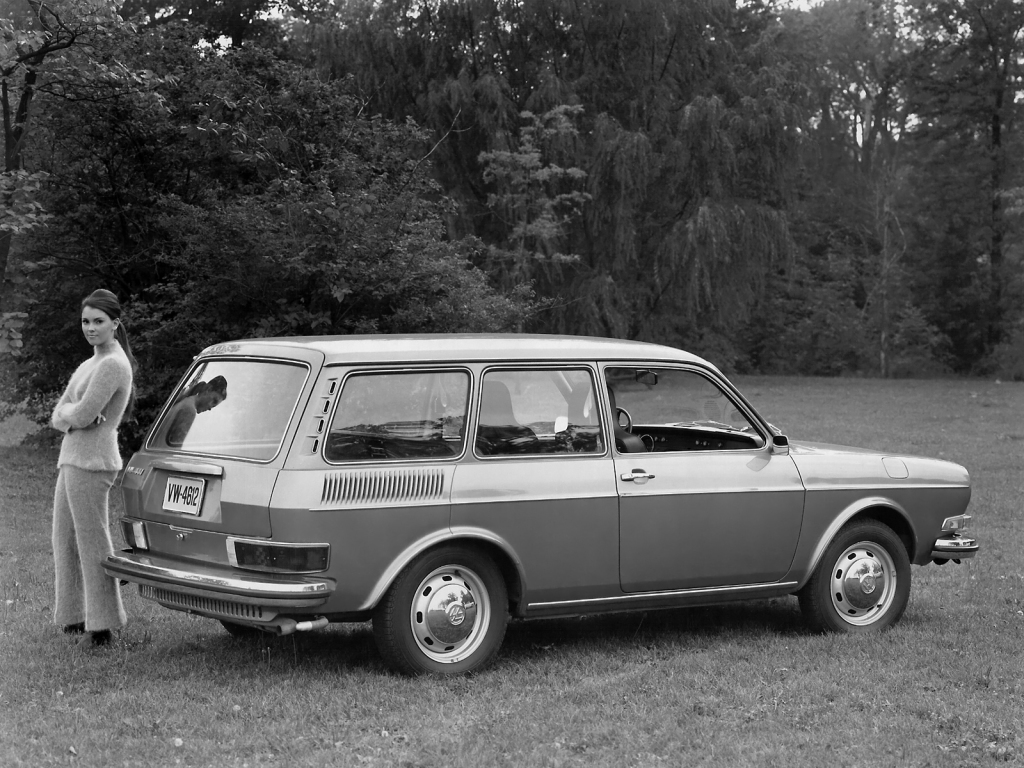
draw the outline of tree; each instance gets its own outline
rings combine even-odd
[[[277,22],[268,19],[269,12],[283,6],[293,6],[302,11],[300,2],[288,3],[277,0],[124,0],[121,12],[124,18],[136,20],[143,26],[156,27],[171,23],[190,23],[205,28],[215,38],[222,36],[230,39],[232,47],[240,47],[245,41],[273,34],[278,28]]]
[[[489,269],[507,289],[540,281],[546,287],[557,286],[563,278],[563,267],[576,261],[579,256],[565,252],[567,228],[579,215],[591,196],[581,190],[587,174],[578,168],[565,168],[557,164],[558,155],[571,156],[579,137],[573,121],[583,110],[579,107],[559,106],[539,116],[524,111],[521,116],[526,124],[521,130],[517,149],[484,151],[479,158],[483,168],[483,181],[493,187],[487,198],[487,206],[507,228],[506,247],[492,246],[489,250]]]
[[[916,26],[925,43],[915,58],[910,96],[917,121],[908,135],[916,156],[915,183],[922,207],[916,237],[921,277],[918,290],[941,298],[928,309],[929,316],[948,330],[964,367],[977,366],[1003,339],[1023,296],[1004,294],[1019,267],[1007,264],[1006,257],[1022,241],[1020,228],[1013,229],[1003,203],[1006,190],[1020,185],[1022,140],[1018,132],[1024,88],[1024,6],[1012,0],[917,0],[912,4]]]
[[[503,330],[531,311],[527,293],[498,294],[469,262],[484,250],[477,239],[447,240],[442,222],[449,205],[427,173],[429,142],[417,126],[369,116],[343,80],[329,83],[258,48],[231,49],[208,55],[196,45],[203,31],[188,26],[168,25],[140,35],[125,32],[115,58],[158,74],[154,91],[118,91],[101,100],[74,99],[59,106],[47,101],[48,151],[37,160],[52,175],[45,201],[54,218],[27,251],[32,304],[26,329],[25,384],[38,392],[53,392],[76,357],[75,309],[82,295],[100,285],[116,290],[126,307],[126,320],[139,361],[139,425],[145,426],[193,355],[209,343],[245,336],[385,332]]]
[[[561,265],[557,280],[537,282],[538,292],[550,300],[549,310],[534,321],[537,329],[680,340],[708,323],[730,328],[747,313],[751,300],[762,288],[769,265],[786,259],[790,248],[785,217],[788,160],[794,148],[793,83],[774,47],[771,17],[761,9],[737,9],[715,0],[680,3],[673,0],[610,1],[528,0],[521,2],[431,0],[427,2],[351,0],[340,4],[334,23],[313,28],[314,52],[322,71],[334,77],[351,76],[375,109],[397,120],[410,115],[438,136],[451,134],[437,152],[438,179],[460,204],[461,215],[448,223],[453,231],[474,233],[495,249],[517,253],[521,230],[506,225],[484,178],[494,153],[517,152],[527,144],[519,114],[542,115],[562,106],[582,107],[578,137],[554,165],[584,171],[587,200],[578,219],[563,223],[557,250],[579,257]]]
[[[5,213],[0,219],[0,307],[2,303],[13,235],[27,231],[41,221],[41,211],[35,199],[41,178],[38,173],[24,172],[24,156],[32,131],[33,103],[39,93],[60,90],[63,78],[73,71],[78,78],[88,66],[90,53],[120,21],[114,0],[25,0],[21,3],[9,3],[5,16],[0,17],[0,115],[3,121],[4,155],[3,175],[0,179],[0,207]]]

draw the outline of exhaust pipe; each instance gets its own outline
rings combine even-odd
[[[329,624],[329,620],[324,616],[318,616],[311,620],[303,621],[299,621],[289,618],[282,618],[276,619],[269,623],[259,625],[260,629],[274,634],[280,636],[290,635],[296,632],[304,632],[325,627]]]

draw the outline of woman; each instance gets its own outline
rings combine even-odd
[[[186,389],[173,407],[172,412],[166,421],[169,425],[164,440],[169,447],[181,448],[197,415],[213,409],[227,398],[226,379],[222,376],[217,376],[209,382],[201,381],[196,382]]]
[[[67,633],[86,634],[79,644],[103,647],[112,641],[111,630],[124,626],[126,618],[116,580],[106,575],[101,564],[113,549],[108,527],[108,494],[122,465],[117,442],[117,429],[122,419],[130,418],[134,403],[133,372],[136,366],[121,318],[121,307],[115,294],[101,288],[82,301],[81,328],[94,354],[77,368],[53,412],[50,424],[64,434],[58,461],[59,473],[55,491],[53,526],[53,546],[56,596],[53,620]]]

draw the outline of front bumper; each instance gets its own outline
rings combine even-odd
[[[295,576],[290,577],[254,575],[237,572],[225,573],[224,569],[165,559],[157,559],[147,555],[122,552],[108,555],[102,566],[110,576],[138,584],[142,595],[173,608],[234,616],[242,606],[257,606],[279,612],[308,611],[327,602],[335,588],[334,580]],[[216,605],[224,610],[215,610],[191,607],[190,603],[197,606]]]
[[[958,561],[974,557],[981,547],[974,538],[957,534],[951,534],[937,539],[933,546],[931,555],[932,561],[944,561],[951,560]]]

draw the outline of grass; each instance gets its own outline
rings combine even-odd
[[[973,380],[905,381],[750,378],[736,382],[754,404],[793,439],[825,441],[944,457],[964,464],[972,471],[974,531],[984,545],[979,557],[960,566],[914,568],[910,606],[899,626],[884,634],[864,637],[808,634],[803,628],[794,598],[719,607],[512,624],[496,664],[477,676],[455,679],[405,679],[384,670],[366,624],[266,640],[234,641],[215,622],[165,610],[124,590],[130,622],[108,653],[82,653],[51,624],[50,498],[56,475],[53,449],[0,447],[0,766],[402,766],[409,768],[468,766],[975,766],[1024,764],[1024,534],[1018,524],[1024,473],[1024,385]]]

